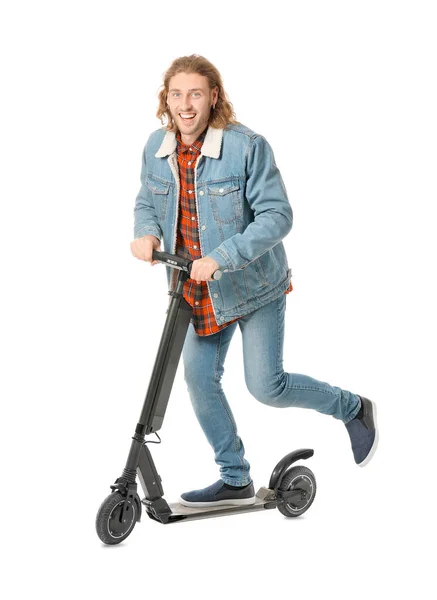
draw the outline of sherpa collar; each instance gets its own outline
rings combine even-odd
[[[209,126],[203,143],[201,152],[203,156],[207,156],[213,158],[219,158],[223,134],[223,129],[219,129]],[[158,158],[164,157],[176,151],[177,143],[175,132],[167,131],[164,137],[161,145],[155,155]]]

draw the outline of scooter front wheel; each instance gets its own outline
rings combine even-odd
[[[96,531],[101,541],[106,544],[112,545],[117,544],[125,540],[133,530],[137,519],[137,512],[135,502],[126,499],[121,492],[116,491],[109,495],[102,503],[98,511],[96,519]],[[127,509],[124,510],[126,501],[128,504]]]
[[[316,492],[316,481],[313,472],[308,468],[304,466],[297,466],[290,469],[283,478],[279,490],[282,492],[295,492],[289,502],[285,501],[277,505],[278,510],[284,515],[288,517],[296,517],[301,515],[309,508],[314,500]]]

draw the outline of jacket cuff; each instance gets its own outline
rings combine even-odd
[[[232,267],[231,263],[227,260],[227,258],[219,249],[215,249],[207,255],[209,257],[213,259],[218,263],[219,267],[220,270],[225,272],[233,270]]]
[[[142,237],[146,235],[152,235],[161,240],[162,235],[160,231],[156,228],[150,226],[146,226],[134,231],[134,239],[136,239]]]

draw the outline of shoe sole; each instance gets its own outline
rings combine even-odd
[[[373,418],[375,429],[375,438],[372,446],[367,456],[362,462],[357,465],[363,467],[369,463],[373,457],[376,451],[378,445],[379,439],[379,435],[377,423],[377,410],[376,405],[371,399],[373,414]]]
[[[256,497],[254,496],[250,498],[240,499],[231,499],[218,501],[204,502],[190,502],[179,497],[178,502],[184,506],[195,508],[203,508],[216,506],[233,505],[250,505],[256,503]]]

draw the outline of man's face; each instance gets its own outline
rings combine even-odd
[[[218,88],[210,89],[208,83],[208,79],[204,76],[194,73],[179,73],[170,79],[167,100],[173,119],[177,127],[181,131],[182,140],[191,143],[195,141],[200,134],[207,126],[212,105],[216,103],[218,95]]]

